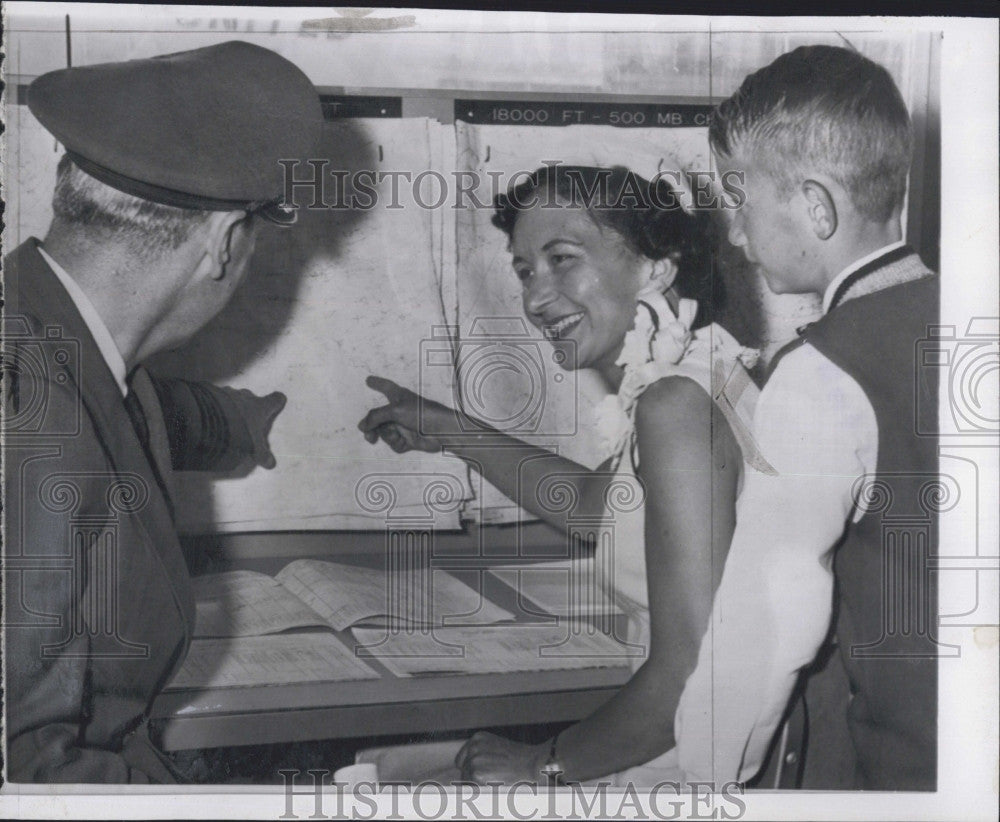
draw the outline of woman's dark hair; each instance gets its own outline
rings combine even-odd
[[[654,260],[670,258],[679,266],[675,285],[680,295],[700,301],[698,323],[702,325],[721,304],[721,282],[713,274],[711,225],[706,211],[688,213],[681,206],[679,193],[662,173],[650,181],[622,166],[604,168],[584,166],[550,164],[539,168],[495,198],[492,223],[511,237],[520,212],[532,207],[553,208],[569,206],[584,207],[598,226],[611,229],[635,252]]]

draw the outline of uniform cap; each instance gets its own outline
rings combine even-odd
[[[150,58],[61,69],[38,77],[28,89],[28,106],[40,123],[54,135],[81,169],[109,186],[144,199],[181,208],[205,210],[249,210],[285,225],[295,221],[295,210],[279,206],[285,189],[281,159],[306,160],[316,153],[323,120],[318,94],[307,76],[292,63],[269,49],[239,41],[230,41],[208,47]]]

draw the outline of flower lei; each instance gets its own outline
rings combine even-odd
[[[596,426],[604,457],[614,457],[611,470],[615,470],[626,448],[634,438],[635,431],[634,414],[637,400],[648,385],[662,375],[661,364],[677,364],[686,355],[696,335],[690,330],[698,308],[697,301],[681,298],[676,315],[665,298],[669,271],[665,276],[653,279],[639,291],[633,328],[625,336],[621,353],[615,363],[625,369],[618,393],[605,396],[595,409]],[[719,354],[737,359],[747,368],[751,368],[759,355],[758,351],[741,347],[727,334],[712,335],[713,359]]]
[[[655,362],[676,364],[684,357],[693,337],[690,327],[697,311],[697,301],[681,298],[676,316],[665,298],[666,276],[653,279],[638,292],[636,310],[633,328],[625,334],[622,350],[615,364],[625,369],[618,393],[605,396],[595,409],[596,425],[603,453],[614,458],[613,468],[617,466],[622,454],[634,435],[634,417],[636,401],[653,377],[652,369],[643,367]]]

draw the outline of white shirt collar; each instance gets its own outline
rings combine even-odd
[[[126,380],[126,364],[107,326],[86,294],[67,272],[39,245],[38,250],[67,292],[82,318],[118,385],[123,397],[129,392]]]
[[[824,293],[822,304],[822,311],[825,315],[829,310],[833,297],[841,283],[849,276],[863,266],[887,253],[905,245],[905,240],[900,240],[889,244],[857,260],[840,272],[829,284]]]

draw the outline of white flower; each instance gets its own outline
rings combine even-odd
[[[634,426],[629,414],[623,407],[618,395],[609,394],[602,399],[594,409],[595,425],[601,446],[601,453],[608,456],[613,456],[621,453],[627,445],[633,431]]]
[[[697,311],[697,304],[694,300],[680,299],[676,316],[667,300],[664,292],[673,278],[668,275],[651,280],[639,291],[633,328],[625,335],[621,352],[615,363],[625,369],[618,394],[606,396],[595,408],[595,423],[604,454],[619,457],[634,436],[634,410],[637,399],[654,376],[656,368],[646,367],[655,362],[678,363],[686,353],[693,338],[690,328]]]
[[[759,360],[761,353],[759,349],[750,348],[746,347],[742,347],[737,355],[737,357],[743,366],[748,370],[753,368]]]
[[[622,350],[615,363],[626,368],[640,366],[650,359],[650,341],[654,330],[653,321],[648,311],[640,305],[637,308],[633,327],[624,337]]]
[[[654,338],[651,346],[654,360],[674,364],[680,362],[687,350],[693,337],[690,327],[697,311],[697,304],[694,300],[681,299],[678,308],[678,315],[674,316],[667,305],[668,314],[661,320],[661,328]]]

